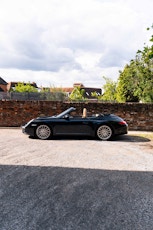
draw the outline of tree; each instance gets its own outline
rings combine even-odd
[[[86,99],[84,96],[85,90],[80,88],[79,85],[78,87],[74,87],[74,88],[72,92],[69,97],[71,101],[72,100],[81,100],[81,101]]]
[[[101,100],[110,101],[116,101],[116,90],[117,82],[114,81],[109,78],[105,77],[102,78],[104,78],[106,82],[103,87],[104,91],[104,93],[101,98],[103,99]]]
[[[91,95],[99,100],[108,101],[116,101],[116,92],[117,82],[116,82],[111,79],[104,76],[103,75],[103,79],[107,82],[103,85],[104,94],[103,95],[99,95],[95,92],[91,93],[93,94]]]
[[[137,70],[137,64],[133,59],[130,63],[130,65],[126,65],[122,73],[120,70],[120,76],[118,80],[117,89],[117,97],[116,95],[117,101],[122,102],[138,102],[139,100],[138,96],[134,94],[136,93],[135,92],[139,86],[139,79],[138,74],[139,74]]]
[[[149,46],[144,46],[143,51],[139,50],[137,51],[135,59],[130,61],[130,64],[125,66],[124,70],[120,71],[120,75],[118,80],[117,93],[117,100],[120,102],[129,102],[127,101],[136,102],[140,101],[145,102],[153,102],[153,44],[152,46],[153,40],[153,36],[152,34],[150,41],[151,45]],[[151,28],[147,28],[148,31]]]
[[[29,83],[25,83],[27,84],[19,82],[15,87],[13,90],[13,92],[22,92],[20,93],[27,92],[38,92],[36,88]]]
[[[153,102],[153,34],[149,40],[151,45],[149,46],[145,46],[142,51],[140,50],[137,51],[136,59],[137,57],[139,60],[139,68],[141,73],[140,80],[140,86],[136,93],[139,97],[141,101],[148,102]],[[153,28],[153,24],[151,27],[146,29],[149,30],[152,28]]]

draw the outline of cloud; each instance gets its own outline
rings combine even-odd
[[[74,57],[73,50],[67,47],[63,47],[55,43],[57,42],[50,42],[46,39],[42,39],[46,31],[42,28],[35,26],[27,26],[25,27],[18,27],[11,32],[12,36],[10,43],[3,44],[3,53],[0,54],[0,68],[17,68],[19,69],[41,71],[41,70],[48,71],[58,71],[62,68],[71,69],[75,68],[80,70],[81,66],[75,61]]]
[[[16,0],[12,1],[8,0],[1,0],[0,17],[0,64],[1,72],[6,73],[8,78],[12,72],[19,80],[18,74],[28,80],[33,78],[41,82],[41,77],[43,72],[43,81],[65,84],[65,77],[68,78],[66,83],[77,80],[92,84],[97,84],[105,73],[114,79],[114,75],[118,76],[116,69],[120,69],[124,67],[125,63],[134,58],[137,50],[142,48],[144,43],[148,38],[146,28],[152,24],[152,12],[153,4],[152,0],[140,1],[124,0],[62,0],[22,0],[24,1]]]

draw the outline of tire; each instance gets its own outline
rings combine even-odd
[[[98,139],[103,140],[105,141],[110,139],[111,138],[113,133],[111,128],[107,125],[104,125],[100,126],[97,130],[97,135]]]
[[[51,135],[51,130],[47,125],[43,124],[41,125],[39,125],[36,130],[36,136],[40,139],[44,140],[48,139]]]

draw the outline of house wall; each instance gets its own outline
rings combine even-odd
[[[129,125],[129,130],[140,130],[153,131],[153,104],[133,103],[109,103],[93,102],[77,103],[63,102],[41,101],[14,101],[0,100],[0,127],[18,127],[35,117],[42,116],[42,115],[49,116],[57,114],[72,106],[77,109],[79,115],[81,115],[84,107],[87,108],[87,114],[89,115],[99,113],[113,113],[120,116],[126,120]]]
[[[1,89],[5,92],[7,91],[7,85],[4,85],[0,84]]]

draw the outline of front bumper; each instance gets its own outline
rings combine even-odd
[[[21,126],[22,132],[22,133],[27,134],[25,131],[25,126]]]
[[[22,133],[27,134],[25,135],[33,136],[34,138],[35,134],[35,131],[33,127],[29,127],[28,125],[28,128],[26,125],[21,127],[22,129]]]

